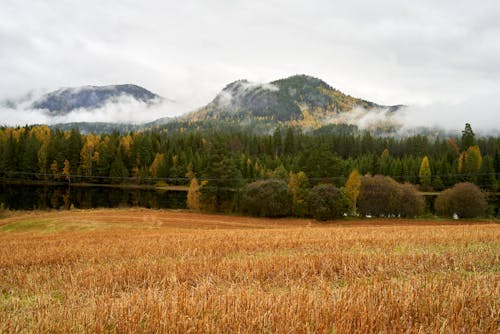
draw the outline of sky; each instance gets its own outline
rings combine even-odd
[[[241,79],[264,83],[296,74],[307,74],[320,78],[345,93],[385,105],[404,104],[409,106],[404,120],[417,125],[439,125],[443,127],[462,127],[468,121],[476,128],[500,128],[500,1],[429,0],[411,1],[396,0],[360,1],[309,0],[305,1],[259,0],[186,0],[182,1],[82,0],[1,0],[0,7],[0,99],[17,98],[31,91],[34,96],[63,87],[134,83],[174,101],[139,117],[138,121],[178,115],[191,111],[211,101],[220,90],[230,82]],[[0,116],[4,123],[20,123],[41,119],[31,110],[8,111],[0,109]],[[107,120],[119,117],[134,118],[132,111],[125,116],[103,110],[103,115],[89,115],[93,120]]]

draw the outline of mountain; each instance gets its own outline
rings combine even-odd
[[[398,105],[392,106],[385,106],[347,95],[332,87],[320,79],[304,75],[297,75],[264,84],[252,83],[246,80],[240,80],[229,84],[207,105],[185,116],[184,120],[197,122],[211,120],[238,122],[242,124],[266,123],[273,124],[285,124],[316,128],[330,122],[343,113],[349,112],[358,107],[365,111],[376,110],[383,110],[388,113],[394,112],[403,106]]]
[[[53,92],[46,94],[32,104],[33,109],[47,109],[51,115],[63,115],[80,108],[89,109],[97,109],[109,102],[119,102],[120,99],[127,97],[140,102],[148,103],[153,103],[162,99],[161,97],[142,87],[131,84],[126,84],[122,85],[98,86],[86,86],[75,88],[63,88]]]

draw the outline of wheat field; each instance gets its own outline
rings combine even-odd
[[[66,333],[70,332],[153,333],[498,333],[500,328],[500,225],[486,222],[468,223],[395,220],[368,220],[321,224],[309,220],[291,219],[273,220],[145,209],[51,212],[16,212],[6,214],[0,221],[0,333],[34,332]]]

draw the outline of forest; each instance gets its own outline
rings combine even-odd
[[[247,128],[229,126],[195,131],[184,128],[169,128],[123,133],[115,132],[107,134],[82,134],[77,129],[67,130],[53,129],[45,125],[0,128],[0,178],[4,181],[32,182],[57,181],[71,183],[112,184],[179,185],[198,187],[204,199],[210,198],[212,211],[234,211],[234,197],[238,190],[254,181],[270,179],[282,180],[289,184],[301,178],[310,187],[326,183],[342,188],[353,171],[357,171],[360,175],[379,175],[388,176],[400,183],[411,183],[422,192],[439,192],[462,182],[471,182],[490,194],[497,191],[497,177],[500,173],[500,137],[476,137],[470,124],[466,124],[461,136],[444,137],[423,135],[400,137],[377,136],[350,125],[329,125],[313,131],[305,131],[298,127],[279,127],[270,134],[258,134]]]

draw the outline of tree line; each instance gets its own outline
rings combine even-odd
[[[52,129],[45,125],[0,128],[0,177],[28,180],[63,180],[68,182],[162,184],[189,185],[193,179],[204,189],[202,198],[216,211],[232,210],[234,191],[254,181],[272,178],[289,182],[304,182],[297,179],[307,180],[311,187],[324,183],[330,183],[337,187],[343,187],[349,175],[355,170],[361,175],[378,175],[389,176],[401,183],[411,183],[423,191],[441,191],[461,182],[469,182],[493,193],[497,188],[497,177],[500,172],[500,137],[477,137],[468,123],[460,136],[431,138],[425,135],[414,135],[400,138],[375,136],[349,125],[330,125],[308,133],[296,127],[279,128],[268,134],[259,134],[247,129],[232,127],[191,131],[163,129],[122,133],[115,132],[101,135],[80,133],[77,129],[67,130]]]

